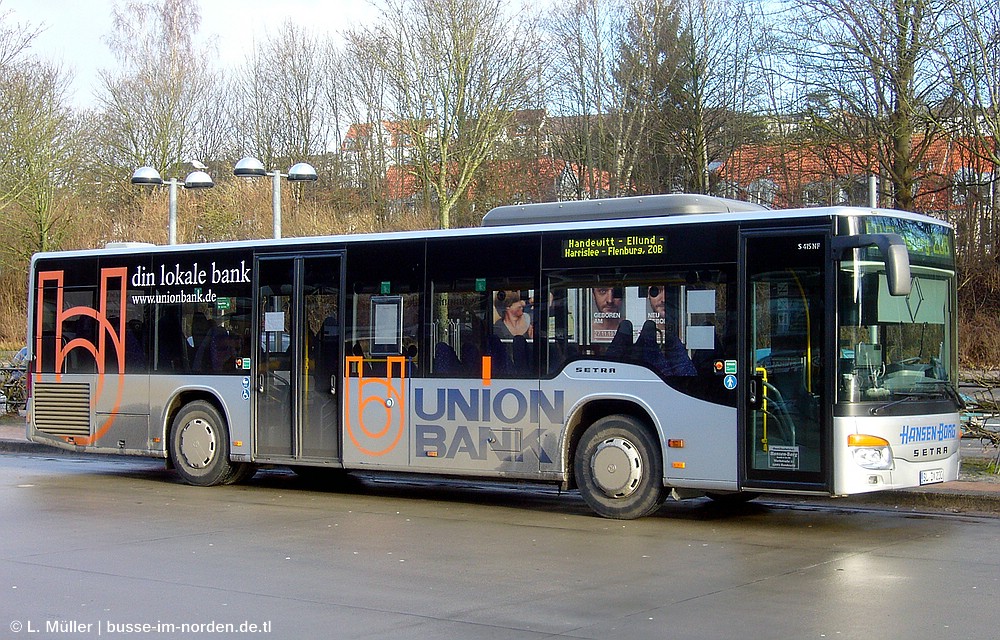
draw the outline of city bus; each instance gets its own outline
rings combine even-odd
[[[31,262],[28,329],[31,371],[26,433],[31,441],[79,452],[157,457],[193,486],[245,481],[260,467],[284,466],[329,479],[352,472],[431,475],[548,484],[576,490],[598,515],[629,520],[652,513],[667,497],[741,501],[772,492],[836,496],[938,483],[958,478],[961,398],[957,395],[956,285],[953,228],[937,219],[903,211],[845,206],[780,210],[709,196],[675,194],[502,206],[489,211],[478,228],[160,246],[120,242],[101,249],[37,254]]]

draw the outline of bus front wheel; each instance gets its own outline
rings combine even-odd
[[[574,469],[577,485],[585,501],[598,514],[604,517],[619,519],[634,519],[650,514],[661,504],[664,494],[662,479],[662,457],[659,446],[644,423],[629,415],[610,415],[597,420],[584,432],[576,451]]]
[[[228,431],[225,421],[219,411],[210,403],[203,401],[195,401],[184,406],[175,417],[171,428],[169,453],[174,467],[186,483],[199,486],[209,486],[228,483],[242,476],[243,465],[229,461]]]

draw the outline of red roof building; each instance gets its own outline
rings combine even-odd
[[[842,145],[803,144],[799,145],[747,145],[738,149],[715,172],[727,194],[778,208],[845,204],[868,205],[868,176],[877,175],[878,167],[873,147]],[[916,171],[916,202],[918,211],[946,215],[965,208],[972,199],[983,202],[994,179],[994,164],[984,159],[986,149],[977,149],[972,138],[942,139],[931,143]],[[888,185],[882,184],[880,202],[885,203]]]

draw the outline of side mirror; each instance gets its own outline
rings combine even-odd
[[[900,235],[894,233],[866,234],[851,236],[840,236],[833,238],[832,247],[837,259],[847,250],[873,246],[878,246],[885,262],[889,294],[896,296],[904,296],[909,295],[911,288],[910,264],[907,249],[904,241]]]

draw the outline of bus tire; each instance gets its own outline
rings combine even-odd
[[[241,484],[247,482],[255,476],[258,470],[257,465],[250,463],[235,463],[231,462],[230,464],[234,467],[234,471],[224,484]]]
[[[219,411],[211,404],[205,401],[195,401],[186,405],[178,412],[173,421],[169,441],[169,453],[173,466],[186,483],[198,486],[210,486],[229,483],[240,475],[243,466],[229,461],[229,436],[225,421]]]
[[[632,416],[624,415],[610,415],[597,420],[584,433],[575,452],[574,469],[577,485],[585,502],[600,516],[617,519],[636,519],[652,513],[662,502],[664,497],[661,449],[645,424]]]

